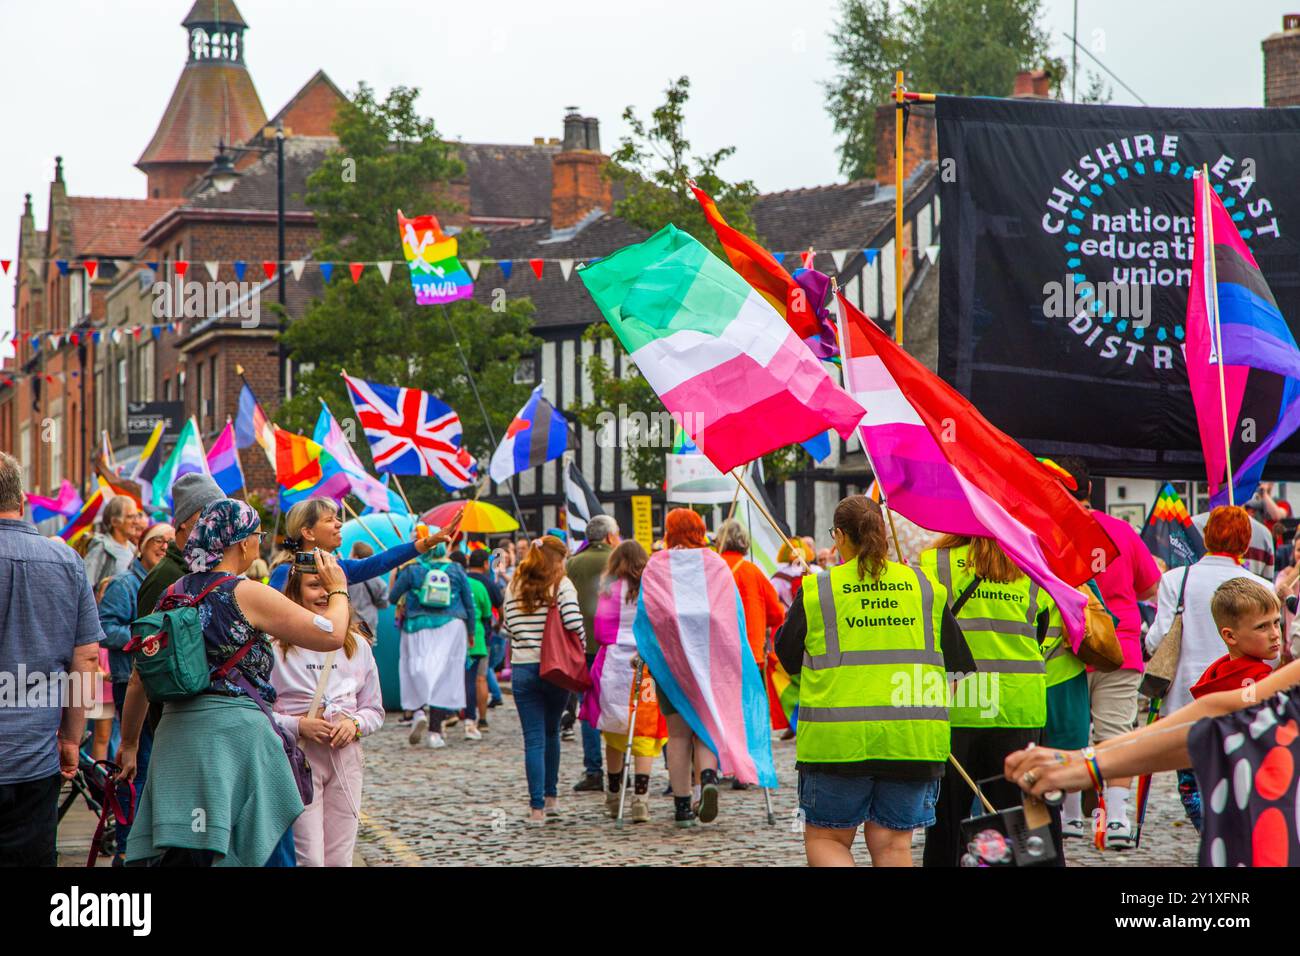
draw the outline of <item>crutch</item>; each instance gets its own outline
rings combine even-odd
[[[763,666],[763,694],[765,707],[767,714],[768,733],[769,739],[771,734],[770,720],[771,716],[771,701],[769,695],[769,671],[770,635],[765,636]],[[769,826],[775,825],[775,817],[772,805],[771,793],[768,788],[763,787],[767,820]]]
[[[635,731],[635,722],[641,694],[641,686],[644,668],[644,662],[637,656],[635,665],[629,707],[629,717],[624,758],[623,775],[618,811],[616,819],[616,828],[622,828],[624,823],[623,819],[627,788],[633,776],[632,750]]]

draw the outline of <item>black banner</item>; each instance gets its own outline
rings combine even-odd
[[[129,446],[142,446],[146,444],[157,422],[162,420],[166,432],[175,434],[183,425],[186,419],[184,404],[180,402],[141,402],[127,404],[127,433]]]
[[[1258,263],[1293,332],[1300,321],[1300,109],[1194,109],[1079,106],[1043,101],[940,97],[935,107],[939,138],[942,259],[938,370],[992,421],[1037,454],[1080,454],[1099,472],[1137,477],[1204,479],[1204,466],[1182,353],[1193,244],[1193,172],[1207,165],[1210,178]],[[1292,438],[1271,455],[1265,478],[1300,478],[1300,438]]]

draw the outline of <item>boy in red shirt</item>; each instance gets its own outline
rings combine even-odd
[[[1208,694],[1251,686],[1271,674],[1281,649],[1280,605],[1274,592],[1247,577],[1238,577],[1224,582],[1215,590],[1211,603],[1211,612],[1216,626],[1228,649],[1227,654],[1213,662],[1189,690],[1193,698],[1198,699]]]

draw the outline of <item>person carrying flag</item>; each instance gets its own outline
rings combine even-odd
[[[860,826],[874,866],[910,867],[912,831],[935,824],[935,806],[950,747],[947,673],[969,673],[976,668],[968,645],[948,605],[948,589],[926,570],[889,561],[884,518],[878,504],[861,494],[840,501],[834,513],[833,541],[845,563],[802,580],[786,621],[776,637],[777,656],[790,675],[801,674],[796,751],[799,774],[799,803],[808,862],[812,866],[853,866],[852,844]]]

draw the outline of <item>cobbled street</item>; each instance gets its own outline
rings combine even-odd
[[[501,707],[488,711],[491,726],[480,743],[465,739],[461,724],[447,730],[448,747],[437,751],[407,743],[408,728],[397,726],[398,714],[390,713],[385,727],[367,741],[362,827],[358,850],[367,865],[738,866],[802,866],[805,862],[796,814],[797,798],[794,741],[772,742],[781,787],[773,793],[774,826],[767,825],[762,790],[723,791],[718,822],[681,831],[672,825],[672,799],[660,795],[667,784],[667,770],[658,761],[651,783],[651,822],[635,825],[628,822],[621,831],[603,813],[603,794],[571,792],[582,773],[581,740],[563,742],[559,792],[561,815],[542,828],[528,828],[521,731],[509,693]],[[1197,835],[1183,815],[1172,773],[1157,775],[1140,849],[1101,853],[1075,839],[1066,844],[1071,866],[1196,866]],[[859,863],[865,866],[869,857],[860,838],[854,846]],[[918,834],[913,853],[919,866],[922,839]]]

